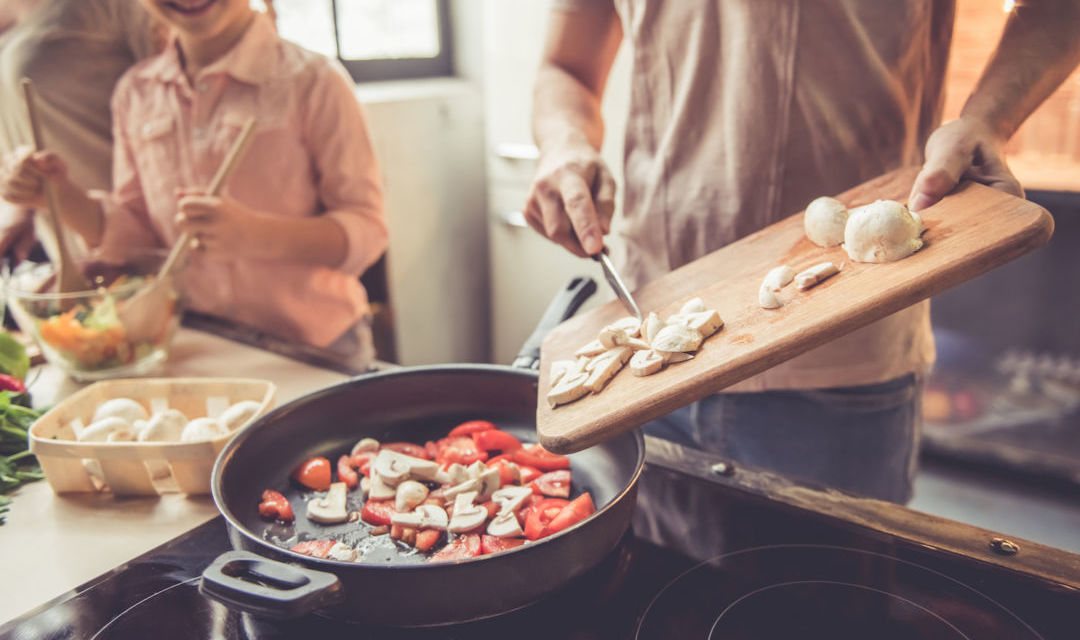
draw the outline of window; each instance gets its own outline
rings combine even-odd
[[[271,4],[275,13],[279,32],[283,37],[309,49],[340,60],[357,82],[452,75],[451,48],[446,0],[273,0]]]

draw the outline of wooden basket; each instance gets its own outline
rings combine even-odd
[[[101,381],[90,385],[65,399],[38,419],[29,431],[29,448],[36,456],[48,481],[56,493],[110,491],[115,495],[152,495],[177,491],[187,494],[209,494],[211,473],[217,455],[236,431],[214,440],[195,442],[80,442],[75,439],[78,430],[88,425],[98,405],[107,400],[124,397],[139,401],[153,414],[174,407],[191,419],[199,417],[216,417],[235,402],[250,400],[261,403],[260,410],[245,425],[267,412],[273,407],[276,387],[271,381],[253,379],[208,378],[142,378]],[[153,469],[168,464],[169,474],[162,479],[155,479]]]

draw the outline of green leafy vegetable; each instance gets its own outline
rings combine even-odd
[[[23,345],[16,340],[12,335],[6,332],[0,332],[0,370],[21,380],[25,380],[30,366],[30,361]]]
[[[43,479],[44,475],[34,456],[28,450],[28,429],[45,411],[29,408],[29,396],[25,393],[15,394],[9,391],[0,391],[0,523],[2,525],[12,499],[3,495],[26,483]]]

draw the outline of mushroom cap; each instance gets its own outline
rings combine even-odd
[[[109,437],[115,432],[124,432],[131,433],[131,425],[126,421],[121,418],[113,416],[104,418],[93,422],[82,430],[77,437],[78,441],[95,442],[102,442],[109,441]],[[120,436],[119,439],[131,439]],[[117,441],[116,436],[111,441]]]
[[[135,400],[128,398],[113,398],[101,403],[96,409],[93,415],[92,422],[96,422],[104,418],[111,417],[115,417],[120,418],[133,425],[136,420],[145,420],[150,417],[150,414],[144,406]]]
[[[139,433],[140,440],[166,442],[180,440],[183,431],[188,421],[187,417],[177,409],[168,409],[150,417],[145,427]]]
[[[849,218],[849,212],[846,206],[840,201],[830,197],[819,197],[811,202],[807,207],[804,214],[804,229],[808,238],[817,245],[824,247],[840,245],[845,239],[845,226]]]
[[[849,218],[844,237],[844,248],[850,258],[855,261],[878,263],[895,261],[907,257],[922,247],[921,234],[923,230],[921,219],[901,203],[889,200],[878,200],[855,211]]]
[[[245,400],[233,404],[226,409],[218,418],[221,424],[231,431],[236,429],[244,425],[252,419],[259,411],[262,407],[261,403],[250,400]]]
[[[205,440],[212,440],[229,433],[228,429],[221,424],[218,420],[206,417],[200,417],[192,420],[185,425],[180,436],[180,440],[184,442],[189,442]]]

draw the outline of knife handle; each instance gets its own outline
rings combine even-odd
[[[597,284],[593,279],[585,276],[579,276],[570,280],[555,296],[548,306],[535,329],[525,342],[513,364],[514,368],[537,369],[539,365],[541,345],[548,332],[559,324],[573,316],[580,308],[597,290]]]

